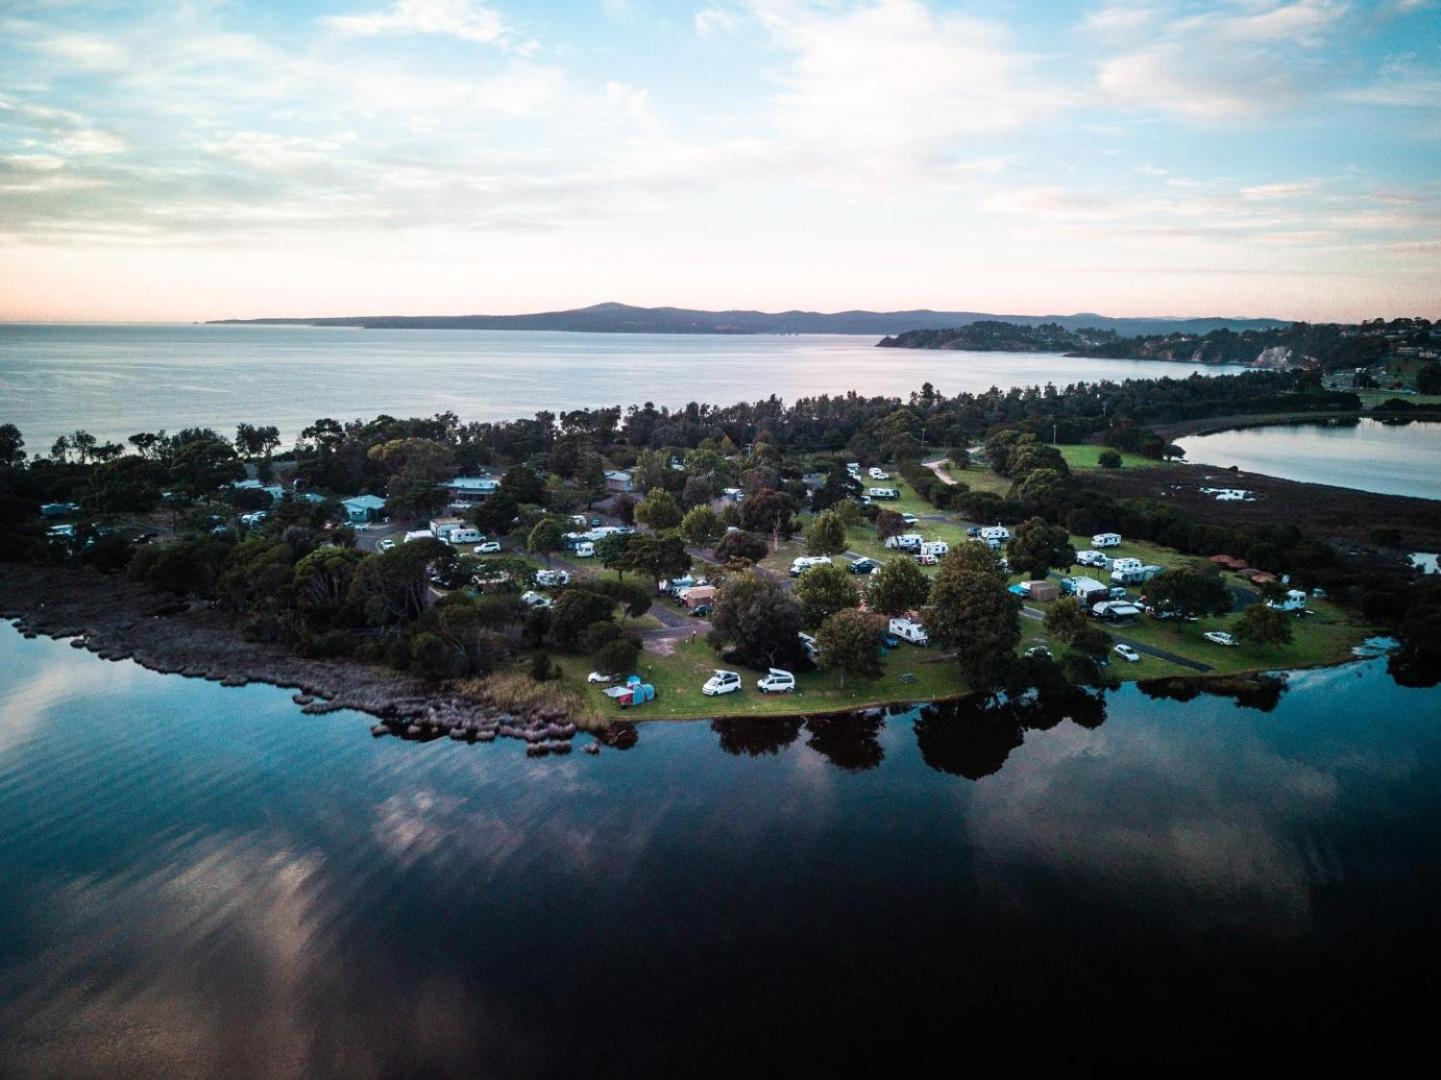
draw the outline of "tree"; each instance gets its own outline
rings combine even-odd
[[[544,556],[548,567],[551,563],[553,554],[561,550],[564,545],[563,533],[559,524],[554,518],[546,517],[537,522],[531,530],[527,539],[527,551]]]
[[[191,496],[208,500],[222,484],[244,477],[244,469],[228,443],[216,440],[200,439],[185,444],[172,458],[170,473],[176,486]]]
[[[763,488],[746,498],[741,508],[742,526],[746,531],[772,535],[774,545],[778,546],[781,539],[790,537],[794,531],[794,503],[788,495],[770,488]]]
[[[846,549],[846,527],[837,513],[828,511],[819,516],[808,531],[806,537],[808,552],[814,555],[837,555]]]
[[[424,516],[444,506],[447,496],[440,484],[454,472],[454,454],[449,447],[432,439],[420,438],[392,439],[370,448],[366,457],[380,465],[387,475],[387,509],[394,514]]]
[[[905,532],[906,526],[903,516],[898,512],[887,509],[881,509],[877,514],[875,521],[878,538],[882,541]]]
[[[801,607],[804,624],[809,627],[819,627],[839,611],[857,607],[860,601],[859,592],[851,576],[838,565],[821,565],[805,572],[794,586],[794,594]]]
[[[1441,394],[1441,363],[1431,362],[1419,368],[1416,377],[1416,388],[1418,393],[1432,395]]]
[[[1090,624],[1078,601],[1073,597],[1065,597],[1052,604],[1043,619],[1043,625],[1047,634],[1069,645]]]
[[[715,543],[725,532],[714,510],[709,505],[697,505],[690,510],[681,521],[680,530],[687,542],[700,547],[708,547]]]
[[[612,620],[616,601],[608,595],[583,587],[574,587],[563,590],[550,609],[550,636],[558,646],[569,649],[575,647],[586,630],[595,624]]]
[[[15,424],[7,423],[0,426],[0,466],[11,467],[17,466],[25,459],[26,454],[23,448],[25,444],[21,432]]]
[[[776,666],[798,660],[801,655],[799,635],[804,624],[799,604],[776,582],[751,571],[729,577],[717,594],[710,641],[718,649],[734,645],[743,661],[763,666]]]
[[[1233,600],[1218,571],[1211,566],[1188,565],[1164,571],[1151,580],[1146,587],[1146,598],[1159,610],[1184,617],[1225,614],[1231,610]]]
[[[509,533],[514,524],[519,512],[519,505],[514,496],[504,491],[497,491],[476,506],[471,513],[471,518],[476,527],[489,536],[503,536]]]
[[[1102,468],[1113,469],[1120,468],[1123,463],[1123,459],[1120,453],[1113,449],[1105,449],[1100,454],[1098,458],[1098,463]]]
[[[615,569],[622,580],[626,571],[633,568],[629,554],[631,544],[635,538],[635,534],[623,533],[608,533],[595,543],[595,555],[606,569]]]
[[[899,616],[909,611],[921,609],[928,602],[931,586],[930,581],[914,560],[906,556],[888,561],[870,575],[866,593],[867,606],[872,610],[890,616]]]
[[[518,465],[508,470],[502,478],[499,492],[510,496],[519,504],[531,504],[544,505],[546,492],[544,478],[533,470],[524,466]]]
[[[1007,546],[1008,561],[1012,568],[1030,574],[1033,579],[1044,579],[1051,567],[1068,569],[1075,562],[1075,551],[1069,540],[1069,534],[1064,527],[1051,525],[1042,517],[1033,517],[1015,527],[1013,536]]]
[[[1292,621],[1285,613],[1262,603],[1252,605],[1242,612],[1235,625],[1235,635],[1240,641],[1260,647],[1268,647],[1291,644],[1293,640]]]
[[[634,636],[622,633],[610,638],[593,651],[593,658],[598,670],[603,673],[621,675],[634,669],[641,650],[641,644]]]
[[[755,563],[766,557],[769,550],[765,540],[750,533],[738,530],[726,532],[714,549],[715,557],[723,563],[744,562]]]
[[[971,571],[992,575],[1003,583],[1008,579],[1002,567],[999,556],[985,543],[969,542],[954,547],[940,560],[938,574]]]
[[[237,424],[235,443],[236,449],[247,458],[268,457],[281,444],[278,428],[274,426],[263,426],[259,427],[246,423]]]
[[[663,532],[676,528],[682,521],[682,512],[673,495],[662,488],[653,488],[648,493],[645,499],[636,505],[634,513],[636,522],[647,526],[655,532]]]
[[[1053,468],[1037,468],[1027,473],[1013,485],[1010,494],[1013,500],[1022,504],[1030,512],[1043,513],[1053,518],[1059,518],[1071,501],[1073,494],[1073,482],[1067,474]]]
[[[295,565],[292,585],[298,606],[317,617],[327,619],[337,613],[344,603],[352,580],[359,565],[368,557],[355,549],[330,546],[318,547]]]
[[[625,560],[629,568],[640,574],[644,574],[656,582],[684,575],[690,570],[693,560],[686,550],[683,538],[677,535],[656,536],[633,534],[626,550]]]
[[[411,621],[424,613],[428,584],[427,573],[432,563],[448,564],[457,557],[452,546],[427,537],[398,545],[391,550],[373,555],[361,563],[351,582],[347,598],[361,610],[372,624],[385,625]]]
[[[821,667],[839,672],[843,690],[848,676],[875,677],[882,673],[881,646],[885,631],[885,619],[855,608],[847,608],[837,612],[823,624],[817,634]]]
[[[990,689],[1003,683],[1020,639],[1019,617],[1020,599],[1007,591],[1004,577],[983,569],[975,569],[948,556],[942,562],[932,585],[930,605],[926,609],[923,621],[931,637],[941,644],[955,649],[961,671],[974,691]]]

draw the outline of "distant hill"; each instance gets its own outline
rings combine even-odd
[[[1090,313],[1036,316],[996,315],[977,312],[941,312],[928,309],[886,312],[858,310],[829,313],[794,311],[774,313],[739,310],[718,312],[667,307],[648,308],[604,302],[587,308],[519,315],[410,316],[371,316],[213,320],[221,324],[301,325],[355,327],[371,329],[457,329],[569,331],[576,332],[696,334],[828,334],[889,335],[906,331],[954,329],[978,321],[1001,321],[1029,325],[1054,324],[1069,331],[1090,328],[1128,335],[1183,333],[1204,334],[1216,329],[1257,330],[1288,325],[1286,321],[1270,319],[1197,318],[1111,318]]]

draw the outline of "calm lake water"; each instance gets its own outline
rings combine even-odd
[[[1067,358],[1058,354],[971,353],[875,349],[876,337],[816,336],[627,335],[505,331],[362,330],[343,328],[163,325],[127,326],[0,326],[0,421],[18,424],[33,450],[47,450],[57,435],[81,427],[102,438],[120,441],[137,432],[205,425],[229,434],[237,422],[276,423],[287,443],[314,419],[428,415],[451,409],[467,421],[528,418],[538,411],[645,403],[678,407],[693,401],[723,405],[778,396],[786,400],[829,392],[906,396],[929,381],[946,394],[990,388],[1184,375],[1219,369],[1171,362]]]
[[[1441,887],[1441,697],[1395,686],[1379,661],[1296,675],[1269,713],[1213,696],[1167,702],[1131,686],[1109,697],[1105,714],[1028,731],[927,711],[819,726],[641,725],[632,749],[533,761],[513,747],[372,740],[361,715],[302,716],[283,690],[232,688],[148,672],[0,628],[0,1076],[748,1076],[846,1061],[871,1076],[925,1044],[966,1061],[999,1044],[1028,1061],[1127,1056],[1138,1033],[1164,1034],[1192,1060],[1212,1048],[1262,1061],[1244,1033],[1259,1032],[1294,1065],[1333,1053],[1354,1029],[1380,1064],[1401,993],[1434,1001],[1441,944],[1434,925]]]
[[[1177,440],[1189,461],[1224,467],[1234,465],[1244,470],[1293,480],[1353,488],[1381,493],[1441,499],[1441,423],[1416,421],[1394,425],[1364,418],[1355,422],[1338,421],[1248,428]]]

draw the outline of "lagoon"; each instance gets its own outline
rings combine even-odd
[[[1389,422],[1366,418],[1357,419],[1260,426],[1177,439],[1188,461],[1223,467],[1234,465],[1239,469],[1296,481],[1345,487],[1387,494],[1441,499],[1441,422]]]
[[[362,715],[302,716],[287,692],[259,685],[233,689],[111,662],[0,625],[0,1066],[0,1075],[617,1075],[750,1075],[846,1062],[878,1070],[907,1048],[942,1043],[967,1058],[999,1045],[1032,1061],[1094,1053],[1106,1030],[1175,1031],[1177,1040],[1260,1032],[1294,1064],[1335,1051],[1333,1037],[1364,1018],[1367,1046],[1385,1045],[1386,996],[1433,972],[1441,954],[1433,917],[1441,895],[1441,691],[1398,687],[1380,660],[1293,674],[1279,699],[1243,706],[1221,696],[1167,701],[1132,685],[1107,696],[1104,712],[1025,729],[941,709],[904,710],[839,722],[642,723],[630,750],[531,760],[512,747],[372,740]]]
[[[875,349],[875,337],[824,335],[645,335],[515,331],[395,330],[278,326],[0,324],[0,421],[18,425],[32,453],[46,451],[57,435],[83,427],[99,438],[122,442],[135,432],[208,425],[228,435],[238,422],[276,424],[288,446],[305,426],[321,417],[427,416],[450,409],[467,422],[529,418],[537,412],[638,404],[678,407],[693,401],[723,406],[777,396],[788,401],[824,393],[907,396],[928,381],[944,394],[1021,386],[1213,373],[1235,369],[1158,361],[1112,360],[1034,354]]]

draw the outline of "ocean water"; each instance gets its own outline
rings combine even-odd
[[[1188,461],[1223,467],[1233,465],[1243,470],[1294,480],[1389,494],[1441,499],[1441,422],[1386,423],[1369,419],[1244,428],[1178,440]]]
[[[112,662],[0,626],[0,1076],[806,1076],[841,1063],[869,1075],[889,1075],[908,1052],[979,1061],[995,1050],[1076,1068],[1103,1055],[1128,1060],[1154,1036],[1197,1056],[1277,1053],[1292,1067],[1333,1059],[1354,1035],[1380,1066],[1406,1025],[1404,1003],[1434,1003],[1441,946],[1434,920],[1441,893],[1441,698],[1392,683],[1381,660],[1296,674],[1268,711],[1215,696],[1165,701],[1131,685],[1107,697],[1104,713],[1027,730],[948,710],[906,710],[845,721],[640,724],[632,749],[534,760],[514,746],[372,739],[362,715],[303,716],[285,691],[259,686],[231,689]]]
[[[0,324],[0,422],[16,423],[33,449],[46,451],[57,435],[82,427],[101,438],[122,441],[135,432],[203,425],[228,433],[239,422],[276,424],[288,444],[302,428],[321,416],[348,419],[455,412],[465,420],[504,420],[587,407],[652,403],[676,407],[693,401],[721,405],[778,396],[788,401],[825,392],[907,396],[928,381],[946,394],[1002,387],[1186,375],[1203,367],[1183,363],[1067,358],[1058,354],[973,353],[877,349],[873,337],[831,336],[626,335],[507,331],[394,330],[253,326],[155,325],[73,326]]]

